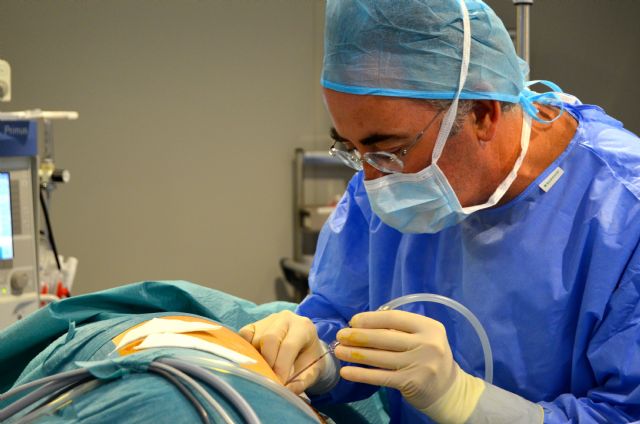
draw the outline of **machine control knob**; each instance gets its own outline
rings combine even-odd
[[[70,182],[71,176],[70,172],[66,169],[55,169],[52,174],[51,179],[55,182],[62,183],[66,183]]]
[[[21,294],[28,284],[30,279],[28,273],[24,272],[16,272],[11,276],[10,281],[12,292],[15,294]]]

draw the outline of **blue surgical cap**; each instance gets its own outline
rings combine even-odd
[[[463,50],[463,25],[460,0],[327,0],[326,14],[325,51],[321,85],[329,89],[352,94],[432,99],[455,99],[458,89]],[[525,80],[528,73],[528,65],[516,55],[512,41],[502,22],[486,4],[478,0],[466,0],[471,29],[470,65],[459,99],[492,99],[516,103],[528,103],[533,93],[526,88]]]

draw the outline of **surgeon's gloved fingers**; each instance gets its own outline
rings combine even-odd
[[[277,359],[282,343],[286,336],[288,331],[288,323],[281,320],[274,320],[276,321],[259,336],[259,351],[270,367],[273,368]]]
[[[283,381],[287,380],[293,367],[294,363],[299,356],[304,359],[309,363],[318,357],[322,352],[316,333],[315,327],[309,319],[300,317],[295,323],[291,323],[285,336],[280,345],[273,369],[277,376]]]
[[[344,328],[337,333],[337,339],[342,346],[365,347],[398,352],[410,350],[421,345],[414,335],[398,331],[384,329],[348,328]]]
[[[256,350],[260,350],[260,341],[265,329],[270,328],[270,323],[274,321],[274,315],[273,315],[259,321],[249,324],[241,328],[238,333],[246,340],[250,342]]]
[[[240,329],[238,333],[241,337],[242,337],[248,342],[253,344],[253,340],[255,335],[256,329],[254,324],[248,324]]]
[[[342,361],[371,366],[377,368],[392,370],[400,370],[412,364],[412,355],[407,352],[396,352],[365,348],[356,348],[340,345],[335,350],[336,357]]]
[[[423,316],[399,310],[386,310],[384,311],[379,311],[365,312],[354,315],[349,323],[350,327],[355,328],[386,329],[392,329],[403,332],[410,333],[419,333],[427,331],[432,325],[436,326],[441,325],[439,322]]]
[[[377,386],[394,388],[398,389],[400,384],[398,374],[392,371],[377,369],[373,369],[351,366],[345,366],[340,369],[340,376],[347,380],[358,383],[363,383]]]
[[[430,405],[438,399],[446,389],[441,390],[433,387],[433,381],[425,374],[418,372],[398,372],[390,370],[364,368],[352,366],[341,367],[340,374],[344,379],[354,382],[393,388],[399,391],[406,400],[415,407],[422,410]]]
[[[288,384],[286,387],[288,389],[292,392],[297,395],[299,395],[305,391],[307,386],[309,386],[304,382],[306,381],[301,380],[297,377],[296,380]]]
[[[316,382],[319,376],[324,361],[321,360],[313,366],[304,371],[301,375],[298,376],[286,386],[288,389],[297,394],[301,393]],[[310,358],[310,355],[302,355],[296,362],[293,373],[305,367],[318,357]]]

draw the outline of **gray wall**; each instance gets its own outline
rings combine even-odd
[[[640,26],[637,21],[640,14],[640,0],[535,0],[531,12],[531,79],[546,79],[557,83],[564,91],[576,95],[582,102],[600,105],[611,115],[624,123],[625,127],[636,133],[640,133],[640,116],[639,111],[640,85],[637,80],[640,67]],[[515,28],[516,15],[512,0],[487,0],[486,3],[492,7],[509,28]],[[541,91],[543,87],[535,86]]]
[[[52,211],[60,252],[80,258],[75,293],[82,293],[144,279],[187,279],[260,302],[274,299],[274,279],[279,275],[278,258],[291,255],[291,162],[295,146],[327,148],[315,135],[326,132],[327,125],[318,87],[321,58],[322,4],[314,0],[281,0],[275,1],[225,0],[205,1],[175,0],[43,1],[1,0],[0,5],[0,57],[12,63],[14,102],[0,105],[4,111],[31,108],[78,110],[81,120],[56,124],[56,157],[58,164],[72,170],[72,182],[54,193]]]
[[[61,252],[80,258],[76,294],[143,279],[187,279],[260,302],[273,299],[278,258],[291,254],[291,160],[294,147],[326,148],[328,120],[321,102],[318,83],[321,60],[323,2],[319,0],[59,0],[52,2],[29,0],[0,0],[0,56],[14,65],[13,103],[0,104],[1,110],[34,108],[79,110],[80,121],[59,123],[56,128],[56,162],[72,171],[72,182],[54,193],[53,218]],[[640,132],[637,109],[640,27],[634,20],[640,13],[638,0],[536,0],[532,18],[533,77],[551,79],[588,102],[601,104],[633,130]],[[512,27],[516,17],[511,0],[488,1]]]

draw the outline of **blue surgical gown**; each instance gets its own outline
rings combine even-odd
[[[572,140],[563,153],[522,193],[503,206],[476,212],[461,223],[436,234],[403,234],[384,224],[371,210],[360,172],[353,177],[340,203],[321,232],[309,280],[311,292],[296,311],[314,320],[321,338],[329,343],[355,313],[374,310],[390,300],[406,294],[426,292],[440,294],[461,302],[479,318],[489,337],[494,357],[494,384],[544,406],[546,423],[621,423],[640,419],[640,199],[640,140],[597,106],[585,105],[565,106],[580,124]],[[455,359],[466,372],[482,377],[484,367],[481,346],[471,326],[462,317],[440,305],[420,303],[406,309],[441,321],[445,325]],[[369,396],[378,388],[341,380],[334,390],[314,401],[345,402]],[[392,423],[431,422],[408,404],[396,390],[387,390]],[[563,175],[545,192],[539,185],[560,167]]]

